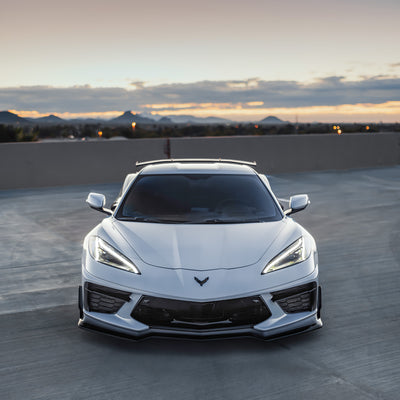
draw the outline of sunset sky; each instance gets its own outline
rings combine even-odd
[[[336,121],[387,122],[400,121],[400,0],[273,0],[209,0],[195,1],[71,0],[67,2],[55,0],[1,0],[0,23],[0,110],[12,110],[24,116],[40,116],[52,113],[66,118],[82,116],[113,117],[126,110],[150,114],[183,114],[224,117],[236,120],[259,120],[271,114],[287,120],[332,122]]]

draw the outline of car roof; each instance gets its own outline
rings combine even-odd
[[[140,172],[141,175],[160,174],[181,174],[185,173],[194,174],[236,174],[249,175],[256,174],[254,169],[247,165],[236,164],[234,163],[221,162],[215,161],[217,162],[172,162],[148,165],[143,168]]]

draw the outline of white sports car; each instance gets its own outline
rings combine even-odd
[[[119,197],[110,209],[105,209],[105,196],[94,193],[89,194],[87,201],[91,207],[109,215],[85,237],[83,248],[82,265],[82,285],[79,289],[80,326],[103,332],[136,338],[142,338],[153,335],[210,338],[245,335],[268,339],[320,328],[321,291],[318,282],[318,256],[314,239],[306,230],[288,216],[305,208],[310,203],[307,195],[297,195],[290,198],[288,209],[284,211],[271,189],[267,177],[253,170],[255,163],[231,160],[185,159],[167,159],[136,164],[141,171],[127,176]]]

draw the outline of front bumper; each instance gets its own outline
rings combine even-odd
[[[136,339],[141,339],[151,336],[183,337],[197,339],[221,338],[243,336],[251,336],[264,339],[271,339],[309,331],[322,327],[320,315],[321,301],[321,291],[316,280],[305,283],[248,297],[202,302],[151,297],[143,294],[131,293],[89,282],[84,282],[84,290],[80,289],[80,301],[81,317],[78,324],[81,327],[109,334]]]
[[[108,324],[104,324],[96,320],[92,323],[89,318],[84,319],[80,319],[77,325],[81,328],[113,336],[136,340],[141,340],[152,337],[158,337],[179,338],[199,340],[206,340],[232,338],[247,337],[252,337],[267,340],[272,340],[297,334],[309,332],[321,328],[323,325],[320,318],[312,318],[305,320],[300,324],[296,324],[297,327],[293,326],[289,329],[279,330],[275,332],[264,332],[249,328],[225,330],[221,331],[212,330],[210,331],[197,332],[181,330],[175,330],[149,329],[143,333],[139,333],[131,330],[123,329],[119,327],[112,327]]]

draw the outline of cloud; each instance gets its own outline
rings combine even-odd
[[[132,82],[131,88],[107,88],[84,86],[67,87],[35,86],[0,88],[0,109],[33,110],[43,113],[83,113],[130,109],[138,112],[159,109],[169,109],[173,110],[196,107],[196,105],[206,104],[221,108],[284,108],[323,106],[337,106],[345,104],[360,104],[364,103],[379,104],[391,101],[400,101],[400,78],[387,76],[365,77],[357,81],[347,81],[343,76],[331,76],[309,83],[293,81],[267,81],[255,78],[239,81],[203,81],[191,83],[175,83],[152,86],[139,82]]]
[[[146,83],[145,81],[133,81],[129,83],[130,86],[135,89],[142,88],[143,88]]]

